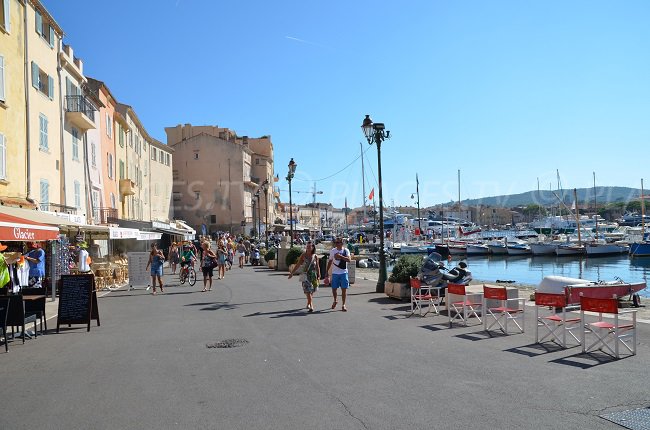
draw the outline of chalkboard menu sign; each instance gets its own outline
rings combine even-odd
[[[100,325],[95,287],[93,274],[85,274],[83,275],[62,275],[60,283],[57,324],[57,332],[58,334],[60,325],[65,324],[69,326],[73,324],[87,324],[87,331],[89,331],[91,320],[96,320],[98,326]]]

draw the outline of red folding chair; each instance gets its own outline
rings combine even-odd
[[[447,286],[446,298],[447,304],[448,318],[450,329],[452,326],[452,322],[456,320],[461,321],[466,327],[469,318],[475,316],[479,323],[482,321],[479,313],[482,313],[482,303],[480,299],[481,293],[470,293],[466,292],[466,286],[464,285],[449,283]],[[456,300],[451,296],[459,296],[462,300]]]
[[[512,321],[515,325],[520,333],[524,333],[524,322],[525,298],[508,298],[506,287],[491,287],[483,285],[483,307],[485,310],[485,316],[483,322],[485,331],[489,331],[495,324],[505,334],[509,334],[508,329],[508,322]],[[489,300],[497,302],[497,306],[489,306],[487,302]],[[488,326],[488,319],[492,320]],[[514,301],[517,306],[512,306]]]
[[[616,359],[620,358],[619,346],[621,345],[631,353],[631,355],[636,355],[636,310],[629,310],[619,311],[617,298],[592,298],[580,296],[581,316],[581,323],[583,328],[581,338],[583,349],[583,353],[595,349],[605,352],[609,351]],[[598,313],[597,321],[588,322],[586,312],[593,312]],[[586,344],[586,335],[591,334],[596,338],[588,347]],[[632,320],[621,320],[618,316],[622,314],[631,314]],[[608,315],[609,320],[604,320],[603,315]]]
[[[535,317],[536,321],[535,338],[535,343],[554,342],[563,348],[567,348],[567,333],[577,342],[577,346],[581,344],[581,340],[575,335],[573,331],[580,328],[580,317],[576,316],[567,315],[567,297],[566,293],[547,293],[535,292]],[[540,328],[545,333],[540,339]],[[551,312],[543,310],[549,308]],[[559,308],[562,312],[557,312]],[[540,314],[540,307],[542,310]]]
[[[413,316],[417,311],[421,317],[425,316],[433,309],[434,314],[439,314],[439,306],[441,302],[440,291],[440,287],[431,287],[427,285],[422,285],[421,281],[417,278],[410,278],[411,296],[411,312],[407,317]],[[423,313],[423,307],[426,306],[426,312]]]

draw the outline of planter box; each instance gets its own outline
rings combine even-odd
[[[386,281],[385,284],[385,294],[389,297],[401,300],[410,300],[410,288],[409,284],[398,283],[394,283]]]
[[[271,260],[267,262],[268,267],[271,269],[275,269],[277,265],[277,260]]]

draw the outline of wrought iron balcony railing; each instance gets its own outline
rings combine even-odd
[[[67,95],[66,98],[66,110],[69,112],[80,112],[87,116],[90,120],[94,122],[95,116],[95,112],[96,108],[93,103],[88,100],[88,98],[82,95]]]

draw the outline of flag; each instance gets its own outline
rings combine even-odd
[[[370,193],[368,198],[370,199],[368,200],[373,200],[374,198],[374,189],[373,187]]]

